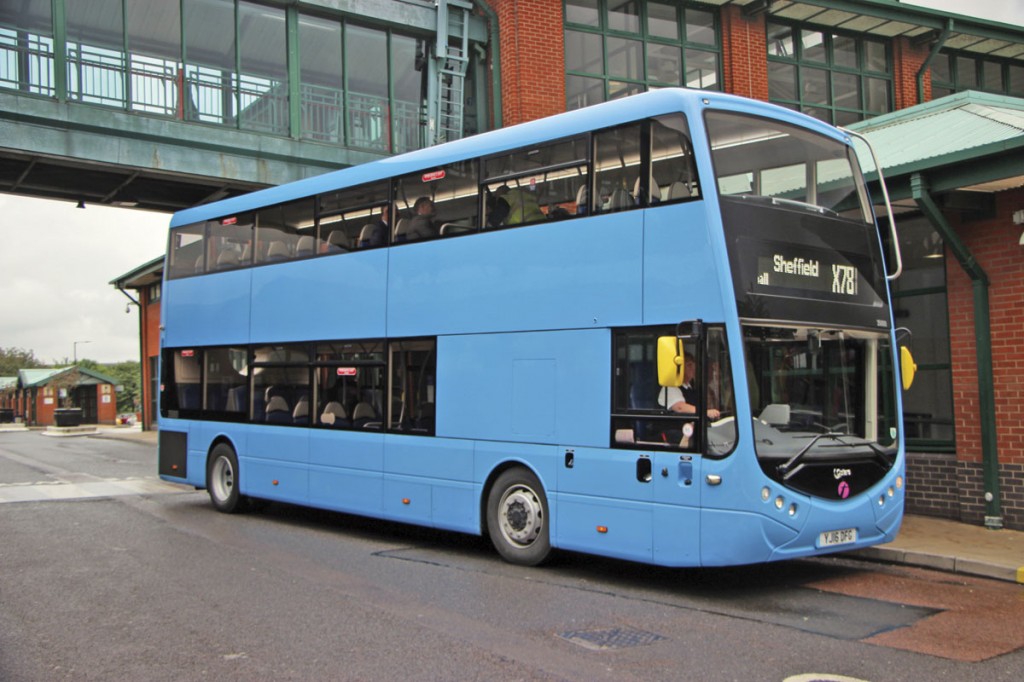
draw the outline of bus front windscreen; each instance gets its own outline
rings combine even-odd
[[[705,114],[717,189],[739,314],[746,319],[776,320],[884,330],[890,327],[880,239],[852,147],[820,132],[775,120],[721,111],[709,111]]]
[[[862,492],[882,478],[894,464],[897,444],[896,396],[892,354],[888,335],[825,328],[746,325],[743,329],[749,394],[754,422],[754,441],[758,459],[764,472],[775,481],[810,494],[831,499],[842,499]]]

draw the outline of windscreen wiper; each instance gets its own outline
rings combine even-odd
[[[838,440],[847,434],[837,432],[826,432],[815,436],[807,445],[796,454],[784,463],[777,467],[777,471],[782,477],[782,481],[787,481],[795,472],[794,468],[810,450],[822,439]]]

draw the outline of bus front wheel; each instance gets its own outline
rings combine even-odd
[[[551,550],[549,533],[550,525],[546,495],[538,478],[531,472],[523,468],[517,467],[503,472],[496,480],[488,495],[487,522],[490,539],[501,556],[510,563],[528,566],[538,565],[546,560]]]
[[[234,513],[243,511],[243,500],[238,488],[238,475],[239,471],[237,455],[232,447],[226,443],[219,443],[213,449],[208,460],[207,471],[207,488],[213,506],[219,511],[225,513]]]

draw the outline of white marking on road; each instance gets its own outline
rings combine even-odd
[[[127,496],[154,495],[193,492],[193,488],[163,481],[155,478],[128,477],[130,478],[100,479],[73,482],[56,480],[22,483],[0,483],[0,503],[50,501]]]

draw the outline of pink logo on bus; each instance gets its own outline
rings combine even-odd
[[[841,499],[845,499],[849,497],[850,491],[850,487],[847,481],[843,480],[838,485],[838,494]]]

